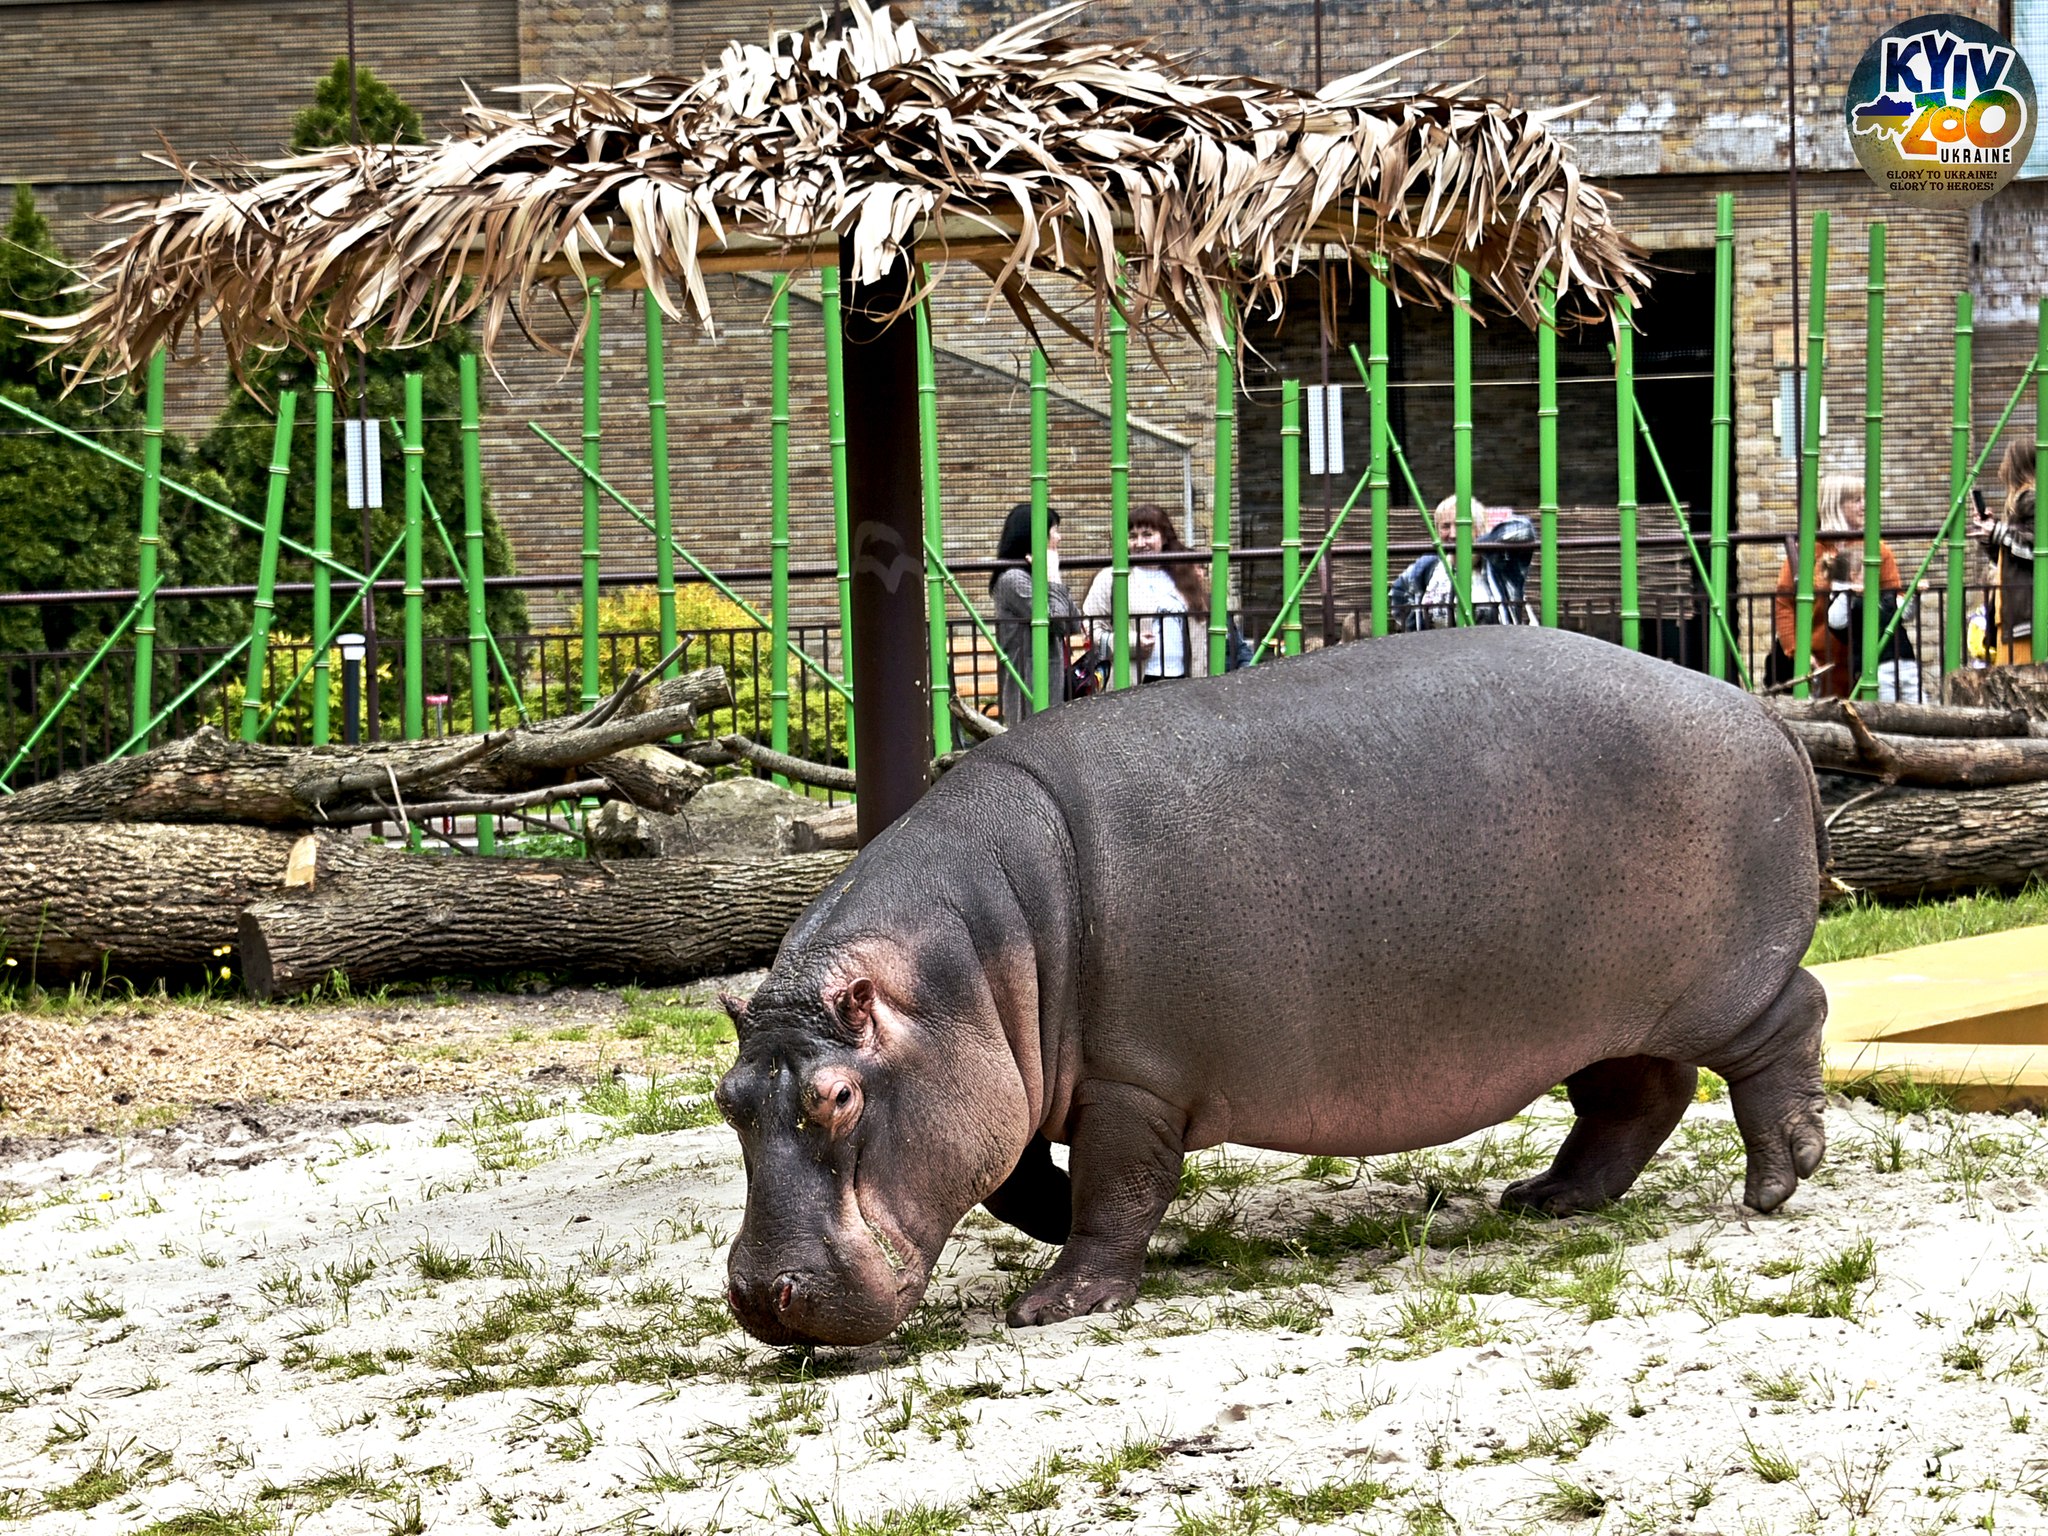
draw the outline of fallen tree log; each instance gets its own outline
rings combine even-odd
[[[1951,739],[2024,738],[2032,734],[2048,734],[2021,709],[1972,707],[1904,702],[1858,701],[1852,705],[1839,698],[1797,700],[1772,696],[1764,701],[1782,720],[1846,725],[1850,707],[1873,732]]]
[[[1863,794],[1840,807],[1830,828],[1831,876],[1852,890],[1886,898],[1910,898],[1984,888],[2011,889],[2048,874],[2048,782],[1958,791],[1896,787]]]
[[[2048,739],[2022,738],[1949,739],[1893,734],[1860,733],[1850,726],[1789,719],[1785,727],[1799,740],[1817,769],[1882,777],[1899,783],[1934,787],[1973,788],[2048,781]]]
[[[547,859],[422,857],[322,832],[314,835],[309,884],[254,903],[240,916],[238,946],[244,982],[259,999],[300,994],[338,972],[356,986],[453,974],[535,969],[582,978],[671,982],[768,962],[796,917],[849,860],[844,853],[815,853],[762,862],[660,859],[603,864]]]
[[[0,949],[13,962],[6,977],[56,984],[105,972],[137,979],[194,979],[224,963],[218,950],[235,944],[239,915],[247,905],[281,892],[294,837],[290,832],[250,827],[198,827],[112,824],[96,826],[28,826],[0,828]]]
[[[584,715],[494,734],[342,747],[288,748],[233,740],[211,727],[142,755],[88,766],[0,801],[0,825],[100,822],[232,823],[301,828],[352,821],[397,819],[396,800],[515,794],[581,779],[605,778],[619,795],[654,809],[676,811],[710,779],[706,770],[655,744],[693,728],[697,709],[731,703],[724,669],[712,667],[653,689],[654,707],[632,713],[617,694]]]

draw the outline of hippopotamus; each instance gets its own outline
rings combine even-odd
[[[1745,1203],[1760,1213],[1779,1207],[1823,1157],[1822,988],[1804,969],[1827,850],[1806,755],[1759,701],[1722,682],[1579,635],[1527,627],[1485,627],[1363,640],[1217,676],[1090,697],[1029,718],[974,749],[860,853],[798,920],[751,1000],[728,999],[739,1048],[715,1095],[745,1154],[747,1211],[729,1256],[729,1303],[746,1329],[763,1341],[859,1344],[882,1339],[917,1306],[948,1233],[976,1205],[1062,1250],[1007,1320],[1029,1326],[1129,1304],[1187,1153],[1226,1142],[1299,1154],[1376,1155],[1444,1143],[1505,1120],[1561,1082],[1577,1116],[1549,1170],[1506,1187],[1504,1205],[1559,1215],[1595,1208],[1625,1193],[1693,1101],[1699,1066],[1723,1076],[1746,1151]]]

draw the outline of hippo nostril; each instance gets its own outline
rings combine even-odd
[[[785,1276],[777,1285],[775,1293],[776,1306],[779,1313],[787,1314],[791,1307],[794,1299],[794,1286],[791,1280]]]

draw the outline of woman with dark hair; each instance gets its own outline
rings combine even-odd
[[[997,643],[1018,674],[1028,680],[1032,678],[1032,574],[1028,566],[1032,553],[1032,508],[1028,502],[1013,506],[1004,522],[996,554],[998,560],[1026,562],[1026,568],[999,570],[990,580],[990,591],[995,611]],[[1048,509],[1047,555],[1049,632],[1049,700],[1053,705],[1067,700],[1070,671],[1065,658],[1065,638],[1081,629],[1081,621],[1068,588],[1059,580],[1059,512]],[[1005,726],[1014,725],[1033,712],[1031,699],[1005,667],[1000,676],[1000,715]]]
[[[2016,439],[2008,443],[1999,471],[2006,493],[2001,515],[1978,514],[1972,521],[1972,529],[1990,561],[1994,597],[1987,627],[1987,646],[1994,664],[2022,664],[2044,658],[2033,639],[2035,630],[2032,597],[2037,467],[2037,445]]]
[[[1136,677],[1143,682],[1207,674],[1207,619],[1210,597],[1207,574],[1197,562],[1154,563],[1146,557],[1187,550],[1169,514],[1158,505],[1144,504],[1130,510],[1128,524],[1132,568],[1129,576],[1128,605],[1133,627],[1131,651]],[[1083,612],[1092,620],[1097,653],[1107,655],[1113,642],[1112,572],[1106,568],[1098,573],[1083,603]]]

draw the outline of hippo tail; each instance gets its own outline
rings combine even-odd
[[[1818,872],[1824,882],[1830,865],[1831,853],[1827,821],[1815,771],[1804,745],[1792,731],[1786,721],[1772,712],[1771,717],[1792,749],[1803,771],[1814,832]]]

